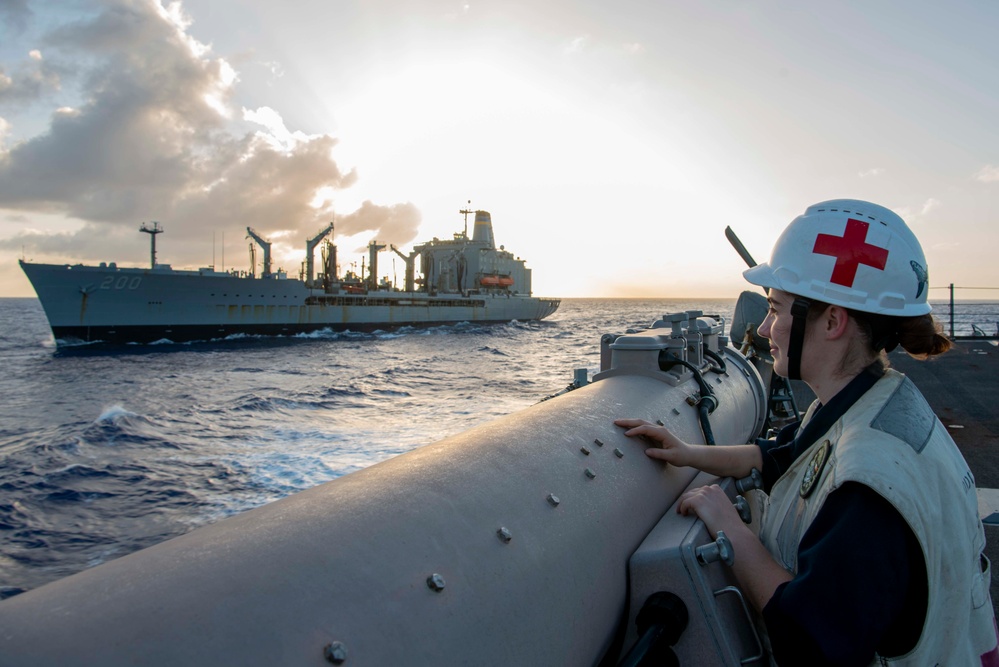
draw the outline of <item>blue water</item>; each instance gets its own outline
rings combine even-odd
[[[330,333],[294,338],[254,338],[208,343],[132,346],[111,351],[85,347],[57,351],[37,299],[0,299],[0,546],[0,599],[7,597],[334,478],[536,403],[570,383],[575,367],[598,371],[600,335],[645,327],[664,313],[691,309],[720,314],[730,323],[735,300],[564,300],[557,314],[543,322],[452,326],[368,334]],[[978,321],[991,334],[999,305],[981,303],[962,306],[958,322]],[[947,323],[946,307],[936,310]]]
[[[600,335],[645,327],[666,312],[698,308],[730,318],[735,301],[565,300],[556,315],[542,322],[451,326],[369,334],[331,333],[292,338],[254,338],[208,343],[131,346],[111,351],[85,347],[57,351],[37,299],[0,299],[0,574],[0,598],[10,596],[350,472],[528,406],[568,385],[576,368],[598,371]]]

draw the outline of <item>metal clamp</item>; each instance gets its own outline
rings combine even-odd
[[[716,598],[725,593],[731,593],[736,595],[739,601],[748,622],[749,627],[752,632],[755,641],[758,654],[740,660],[740,664],[750,664],[762,660],[764,656],[764,652],[761,640],[757,632],[746,602],[741,590],[734,586],[728,586],[718,590],[713,593]]]
[[[716,540],[696,548],[694,551],[697,561],[702,565],[706,565],[714,562],[720,560],[730,567],[734,564],[734,549],[730,541],[722,530],[718,530]]]

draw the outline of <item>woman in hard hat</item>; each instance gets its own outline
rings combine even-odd
[[[867,664],[874,662],[920,665],[999,665],[999,652],[989,588],[991,577],[973,477],[957,447],[912,382],[887,367],[887,352],[899,345],[918,358],[944,353],[951,346],[929,313],[926,262],[918,241],[899,216],[884,207],[856,200],[835,200],[813,205],[787,227],[774,246],[770,261],[745,271],[745,279],[768,290],[769,311],[758,332],[769,340],[776,374],[805,381],[818,397],[800,423],[784,428],[774,440],[751,445],[711,446],[685,444],[665,429],[639,420],[617,420],[629,435],[642,435],[660,442],[647,456],[681,466],[692,466],[720,476],[746,477],[754,467],[762,471],[767,500],[757,536],[741,521],[730,500],[717,485],[687,491],[679,500],[678,512],[699,516],[713,535],[723,530],[735,547],[734,575],[764,619],[774,661],[784,665]]]

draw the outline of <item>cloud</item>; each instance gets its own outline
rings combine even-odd
[[[349,187],[356,179],[355,172],[342,170],[331,155],[337,140],[327,134],[309,135],[288,129],[277,110],[266,107],[232,114],[238,75],[228,62],[186,33],[190,21],[177,2],[163,8],[157,0],[108,0],[92,16],[57,27],[48,37],[85,64],[79,105],[54,111],[45,131],[6,150],[0,142],[0,208],[13,211],[55,213],[82,220],[85,224],[76,234],[23,234],[2,243],[5,247],[28,245],[44,252],[68,253],[80,260],[106,253],[105,238],[126,233],[132,238],[140,220],[159,220],[182,249],[186,240],[203,238],[206,229],[243,229],[248,225],[263,234],[304,238],[333,217],[331,197],[317,198],[317,193]],[[379,231],[390,242],[402,243],[415,237],[420,215],[410,203],[384,207],[366,201],[359,211],[346,217],[344,225]],[[0,77],[0,95],[18,83],[13,77],[6,89]],[[7,127],[0,123],[0,141]]]
[[[587,47],[589,40],[589,35],[581,35],[572,39],[563,49],[564,54],[569,55],[582,52]]]
[[[364,201],[359,209],[353,213],[336,219],[336,232],[351,235],[367,231],[379,230],[379,242],[400,245],[405,244],[415,239],[416,232],[421,216],[417,208],[411,203],[399,204],[387,207],[375,205],[370,201]]]
[[[50,65],[42,56],[41,52],[37,50],[31,50],[26,60],[16,66],[9,76],[4,68],[0,65],[0,104],[11,104],[31,102],[40,98],[47,92],[59,90],[61,82],[61,75],[65,70],[58,66]]]
[[[893,209],[902,219],[908,223],[913,224],[921,222],[924,217],[934,210],[941,206],[941,201],[934,198],[929,198],[920,206],[906,206]]]
[[[875,177],[879,176],[885,172],[884,168],[876,167],[859,172],[858,175],[861,178]]]
[[[999,166],[994,166],[989,164],[982,167],[975,175],[976,180],[983,182],[999,182]]]
[[[6,27],[7,31],[11,33],[17,33],[23,31],[26,27],[32,15],[32,13],[28,6],[28,0],[2,0],[0,3],[0,26]]]

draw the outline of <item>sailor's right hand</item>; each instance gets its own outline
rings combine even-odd
[[[664,461],[677,466],[688,466],[691,453],[691,446],[682,441],[666,428],[641,419],[618,419],[614,421],[615,425],[627,428],[625,435],[632,437],[639,436],[654,446],[646,449],[645,454],[651,458]]]

